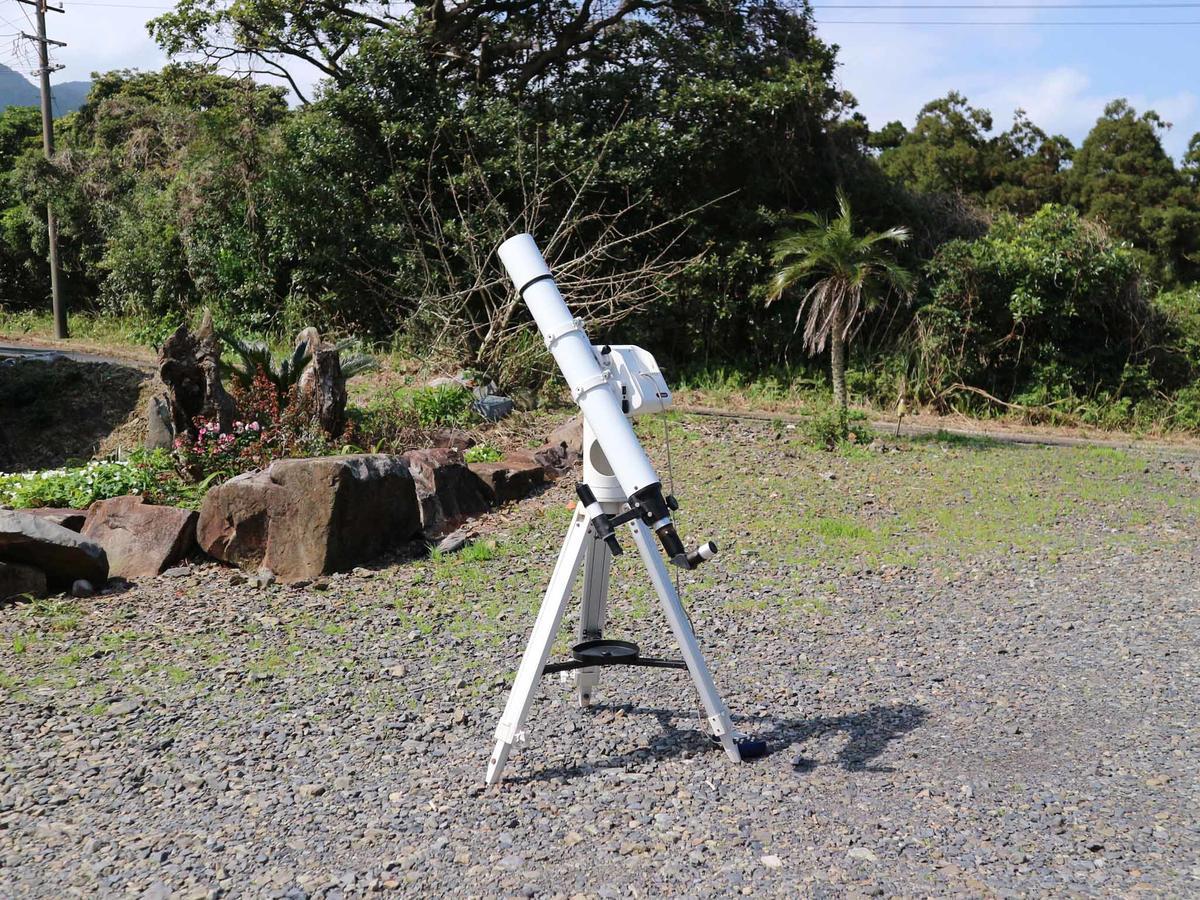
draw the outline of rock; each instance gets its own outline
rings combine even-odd
[[[580,457],[568,449],[565,444],[545,444],[533,452],[533,457],[542,467],[546,476],[555,479],[572,470],[574,466]]]
[[[107,500],[98,501],[91,506],[82,535],[102,545],[108,557],[110,574],[125,578],[153,577],[159,574],[185,556],[194,544],[197,515],[194,511],[172,507],[146,504],[141,496],[127,495]]]
[[[408,451],[403,456],[413,477],[420,511],[422,529],[429,538],[439,536],[456,527],[468,518],[487,511],[490,505],[489,489],[475,472],[464,463],[460,452],[447,448]]]
[[[435,547],[438,552],[447,554],[456,552],[466,546],[467,544],[474,536],[473,532],[467,528],[460,528],[444,537]]]
[[[47,585],[45,573],[34,567],[20,564],[0,562],[0,601],[27,594],[36,597],[46,596],[47,591]]]
[[[167,389],[165,399],[169,408],[173,433],[194,440],[199,432],[194,422],[197,417],[218,421],[222,432],[228,432],[234,419],[234,404],[220,382],[220,348],[209,311],[205,309],[200,328],[193,334],[184,323],[164,343],[159,356],[159,377]]]
[[[324,573],[349,569],[406,543],[420,534],[421,518],[413,476],[403,458],[382,454],[364,454],[275,461],[264,471],[240,475],[209,491],[201,508],[197,534],[200,545],[210,555],[243,568],[267,568],[283,581],[311,580]]]
[[[530,453],[517,453],[495,463],[472,463],[467,466],[483,481],[488,492],[489,500],[496,505],[521,499],[538,486],[545,482],[545,475],[542,466]]]
[[[166,396],[152,396],[147,405],[146,417],[147,421],[147,433],[144,443],[145,449],[172,449],[174,445],[175,431],[170,404]]]
[[[878,858],[876,854],[868,848],[858,847],[854,847],[848,851],[847,856],[851,859],[873,863],[878,862]]]
[[[45,572],[49,586],[69,585],[78,578],[84,578],[95,583],[103,583],[108,578],[108,561],[105,551],[99,544],[63,527],[25,512],[0,510],[0,561],[29,565]]]
[[[270,586],[275,583],[275,574],[268,569],[263,568],[246,579],[246,583],[250,586],[256,589],[262,590]]]
[[[771,854],[761,856],[761,861],[763,865],[770,869],[777,869],[782,867],[782,861],[779,856]]]
[[[472,402],[471,407],[486,421],[499,421],[512,413],[515,407],[514,401],[506,397],[490,394],[479,398]]]
[[[546,444],[557,446],[561,445],[574,454],[576,458],[582,458],[583,440],[583,421],[582,414],[578,414],[546,436]]]
[[[430,438],[433,448],[451,448],[461,452],[476,445],[478,441],[469,433],[460,429],[447,428],[434,431]]]
[[[89,581],[85,579],[78,579],[73,582],[70,592],[72,597],[81,598],[85,598],[93,596],[96,592],[93,584]]]
[[[77,533],[81,531],[87,516],[87,511],[63,508],[44,507],[40,508],[23,510],[21,511],[68,529]]]

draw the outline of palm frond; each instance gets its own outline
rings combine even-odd
[[[344,378],[349,379],[364,373],[377,370],[379,366],[378,360],[370,354],[358,352],[348,352],[340,355],[340,362],[341,372]]]

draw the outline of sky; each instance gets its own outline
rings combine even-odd
[[[1169,152],[1178,159],[1200,124],[1200,1],[1174,0],[1166,7],[1146,0],[1122,4],[1107,0],[950,0],[812,0],[821,37],[840,46],[838,79],[857,99],[873,128],[897,118],[909,126],[924,103],[958,89],[972,104],[991,110],[998,131],[1007,127],[1015,108],[1022,108],[1047,132],[1064,134],[1078,145],[1109,100],[1124,96],[1140,111],[1152,107],[1175,126],[1163,138]],[[47,13],[49,36],[69,44],[53,51],[54,61],[64,65],[53,80],[86,80],[92,72],[124,67],[154,69],[166,61],[145,30],[145,22],[169,8],[165,0],[64,0],[65,14]],[[14,38],[15,32],[33,30],[25,15],[30,9],[13,0],[0,1],[0,61],[26,74],[36,65],[29,42]],[[987,8],[919,8],[946,4]],[[1127,23],[1114,25],[1080,25],[1085,22]],[[968,24],[943,25],[930,22],[960,22]]]

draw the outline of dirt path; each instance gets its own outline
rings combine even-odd
[[[1114,449],[1129,449],[1186,456],[1200,454],[1200,440],[1183,436],[1169,438],[1147,439],[1124,434],[1112,437],[1074,434],[1062,429],[1012,428],[989,423],[985,425],[958,417],[944,418],[926,417],[906,417],[899,430],[899,437],[925,436],[943,432],[960,437],[990,440],[1003,443],[1071,447],[1104,447]],[[695,415],[762,421],[776,421],[798,424],[808,421],[808,417],[792,414],[751,410],[735,410],[684,404],[674,407],[680,412]],[[896,435],[896,419],[874,419],[869,424],[883,436]]]

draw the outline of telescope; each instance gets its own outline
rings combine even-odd
[[[673,398],[652,354],[633,345],[592,345],[580,320],[572,316],[532,235],[522,233],[505,241],[497,252],[517,292],[529,309],[583,416],[583,481],[576,486],[578,502],[496,733],[496,742],[485,779],[490,786],[500,780],[513,743],[524,738],[523,727],[538,683],[543,675],[559,673],[574,679],[580,706],[590,706],[602,667],[620,665],[687,670],[700,697],[713,738],[734,762],[764,753],[766,745],[734,730],[728,711],[718,693],[655,538],[671,564],[688,571],[717,556],[718,547],[708,540],[688,552],[671,518],[679,503],[664,491],[662,482],[633,429],[630,418],[669,410]],[[681,652],[682,660],[643,657],[635,643],[604,638],[612,557],[622,553],[619,528],[627,525]],[[578,637],[568,662],[547,662],[581,566],[584,571]]]

